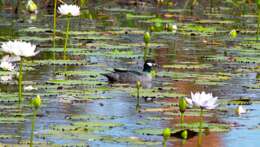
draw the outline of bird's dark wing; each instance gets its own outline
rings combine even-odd
[[[115,72],[124,73],[129,73],[137,75],[141,75],[139,76],[143,75],[142,72],[132,70],[118,69],[114,69]]]
[[[124,69],[119,69],[115,68],[114,71],[117,72],[128,72],[128,70]]]

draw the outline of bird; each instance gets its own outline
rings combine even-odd
[[[118,69],[113,69],[115,70],[111,73],[102,74],[107,78],[110,83],[125,83],[134,84],[138,81],[140,81],[142,85],[153,82],[152,81],[152,74],[151,72],[154,66],[155,67],[157,64],[153,61],[155,60],[147,59],[144,64],[143,67],[143,71],[126,70]]]

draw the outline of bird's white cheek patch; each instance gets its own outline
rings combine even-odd
[[[147,63],[148,66],[153,66],[153,64],[151,63]]]

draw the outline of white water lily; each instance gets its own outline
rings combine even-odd
[[[3,57],[1,61],[10,62],[16,62],[21,60],[21,57],[19,56],[11,56],[7,55]]]
[[[237,115],[244,114],[248,111],[240,105],[240,107],[239,105],[236,109],[236,113],[239,114]]]
[[[65,15],[78,16],[80,15],[80,7],[76,5],[72,5],[64,4],[58,7],[58,11],[61,15]]]
[[[28,91],[36,90],[38,89],[30,85],[23,88],[25,89],[23,90]]]
[[[187,98],[186,99],[187,103],[191,106],[200,107],[202,109],[213,109],[217,107],[217,104],[216,103],[218,98],[217,97],[213,97],[212,94],[213,93],[208,93],[208,94],[203,91],[204,92],[196,92],[194,95],[191,91],[191,99]]]
[[[11,62],[1,61],[0,67],[5,70],[12,71],[15,69],[15,64],[14,66]]]
[[[178,28],[176,24],[173,24],[172,27],[174,31],[175,29],[175,32]]]
[[[33,45],[33,44],[21,41],[20,41],[14,40],[16,41],[9,41],[5,43],[1,44],[3,45],[1,46],[3,51],[8,53],[13,54],[17,56],[30,57],[37,55],[39,52],[40,51],[36,51],[36,45]]]
[[[6,76],[2,76],[0,77],[0,81],[4,83],[8,81],[11,81],[12,79],[12,75],[8,75]]]

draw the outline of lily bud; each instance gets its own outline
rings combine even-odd
[[[136,88],[139,89],[140,89],[141,85],[142,86],[140,81],[137,81],[136,84]]]
[[[151,38],[151,37],[149,32],[145,32],[144,36],[144,40],[145,44],[148,44],[150,42]]]
[[[41,105],[41,98],[38,94],[35,99],[34,97],[33,101],[32,99],[32,104],[35,109],[38,109]]]
[[[163,134],[164,140],[167,140],[171,135],[171,129],[170,128],[166,128],[163,130]]]
[[[188,135],[188,131],[187,130],[183,130],[181,133],[181,137],[184,139],[187,139]]]
[[[179,111],[182,113],[184,113],[186,109],[187,105],[185,98],[180,98],[179,101]]]
[[[260,0],[256,0],[257,7],[260,8]]]
[[[28,0],[27,2],[26,9],[31,13],[37,13],[37,7],[36,3],[32,0]]]
[[[236,38],[237,36],[237,32],[234,28],[233,30],[231,30],[229,34],[232,39]]]

